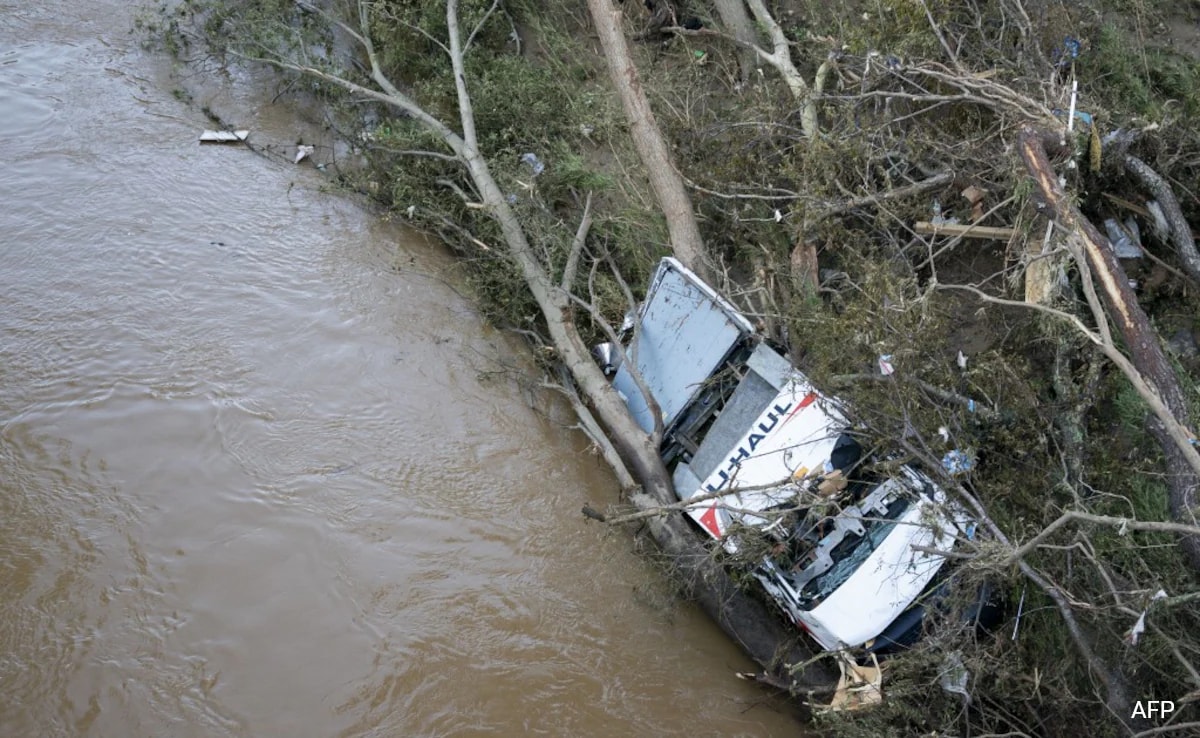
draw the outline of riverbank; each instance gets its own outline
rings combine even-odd
[[[1162,699],[1194,670],[1174,644],[1190,643],[1194,617],[1180,608],[1162,611],[1148,645],[1134,649],[1124,635],[1156,589],[1185,594],[1198,584],[1174,537],[1157,531],[1123,536],[1104,526],[1076,533],[1091,566],[1081,567],[1065,544],[1015,552],[1067,511],[1152,522],[1182,519],[1174,489],[1183,474],[1147,429],[1147,409],[1128,382],[1070,322],[1056,323],[1022,303],[1033,302],[1092,325],[1099,315],[1080,309],[1084,287],[1070,279],[1088,269],[1046,225],[1014,136],[1023,126],[1056,132],[1055,164],[1091,219],[1150,217],[1147,195],[1121,171],[1124,151],[1134,151],[1177,185],[1186,218],[1195,221],[1195,153],[1196,64],[1146,41],[1152,29],[1180,26],[1178,5],[1140,4],[1131,15],[1107,3],[1071,4],[1006,1],[962,8],[898,3],[883,9],[867,3],[783,4],[777,14],[795,72],[809,90],[820,88],[813,117],[805,87],[780,84],[770,63],[746,75],[729,43],[698,28],[679,33],[630,20],[638,67],[691,192],[724,293],[740,303],[823,386],[843,386],[872,443],[902,440],[933,469],[946,450],[966,451],[976,464],[958,491],[972,500],[993,538],[970,554],[972,572],[1001,578],[1017,606],[1010,640],[997,635],[936,641],[894,663],[886,709],[837,726],[842,731],[962,729],[1054,734],[1085,723],[1107,731],[1126,682]],[[617,323],[627,307],[623,285],[639,285],[667,242],[583,15],[568,8],[517,5],[485,25],[461,75],[436,50],[448,30],[437,12],[372,27],[378,48],[431,50],[419,59],[388,57],[389,68],[425,109],[454,121],[462,102],[453,80],[468,79],[480,144],[504,197],[545,267],[569,262],[586,194],[593,195],[589,258],[597,267],[576,285],[600,314]],[[494,322],[536,336],[540,311],[502,246],[507,241],[484,197],[436,135],[380,104],[318,88],[336,121],[371,123],[352,135],[371,168],[347,180],[378,195],[387,207],[447,241],[474,267],[472,284]],[[1105,283],[1138,282],[1137,303],[1179,350],[1173,367],[1188,403],[1195,405],[1195,290],[1184,250],[1161,236],[1154,253]],[[959,652],[978,708],[968,714],[955,691],[931,690],[949,652]],[[976,221],[1007,237],[979,242],[928,236],[947,220],[951,226]],[[1055,708],[1013,712],[1007,705],[1025,703],[1031,676]],[[1117,128],[1140,131],[1133,150],[1106,136]],[[465,28],[485,19],[486,6],[464,6]],[[302,16],[294,21],[324,39],[318,18]],[[581,312],[578,320],[590,340],[602,334]],[[877,381],[881,355],[896,378]],[[1088,674],[1102,674],[1103,693],[1091,689]],[[234,17],[229,28],[262,39]],[[541,353],[552,367],[556,346]]]
[[[730,676],[750,664],[701,614],[674,601],[663,578],[620,538],[583,525],[577,510],[611,500],[612,481],[557,404],[528,405],[524,390],[495,362],[514,356],[513,342],[484,321],[446,250],[380,219],[378,209],[340,192],[323,173],[239,148],[198,144],[207,117],[172,93],[167,59],[140,51],[128,2],[53,0],[0,11],[0,135],[6,146],[0,185],[5,262],[0,284],[0,735],[127,736],[415,735],[480,731],[639,735],[715,731],[728,735],[787,734],[796,724],[757,689]],[[251,142],[292,145],[298,132],[289,107],[236,75],[206,103],[252,128]],[[190,80],[221,78],[211,70]]]

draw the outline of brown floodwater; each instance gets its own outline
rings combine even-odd
[[[701,613],[672,599],[661,574],[636,554],[630,536],[584,523],[580,504],[606,505],[616,498],[613,480],[554,408],[535,410],[505,367],[519,364],[517,347],[481,320],[442,250],[378,219],[354,200],[324,191],[321,174],[238,146],[200,146],[201,103],[218,103],[252,127],[259,145],[294,143],[288,110],[260,92],[224,91],[190,105],[175,99],[163,59],[142,50],[128,32],[137,8],[116,0],[0,1],[0,736],[101,736],[796,735],[801,729],[769,695],[732,677],[750,664]]]

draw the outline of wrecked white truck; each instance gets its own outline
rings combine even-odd
[[[909,465],[894,465],[886,478],[874,472],[837,400],[821,394],[799,370],[758,336],[747,318],[675,259],[661,261],[641,308],[625,352],[661,412],[664,435],[661,449],[681,501],[698,500],[687,511],[698,527],[728,551],[750,557],[753,575],[783,612],[824,650],[855,654],[860,660],[906,647],[920,637],[924,616],[943,585],[942,569],[957,538],[971,538],[975,525],[926,474]],[[655,419],[628,366],[609,365],[613,380],[640,426],[650,432]]]

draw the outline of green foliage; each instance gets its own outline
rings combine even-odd
[[[1200,62],[1162,48],[1148,47],[1136,42],[1128,32],[1110,22],[1100,28],[1095,37],[1093,48],[1080,59],[1078,66],[1084,90],[1102,100],[1115,111],[1126,114],[1135,114],[1151,120],[1161,119],[1171,106],[1177,106],[1185,120],[1200,114]]]

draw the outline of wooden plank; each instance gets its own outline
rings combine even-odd
[[[199,140],[203,143],[237,143],[246,141],[250,131],[249,130],[221,131],[206,130],[202,132]]]
[[[913,230],[920,235],[936,235],[993,240],[1009,240],[1018,235],[1017,229],[961,224],[936,224],[924,221],[919,221],[914,224]]]

